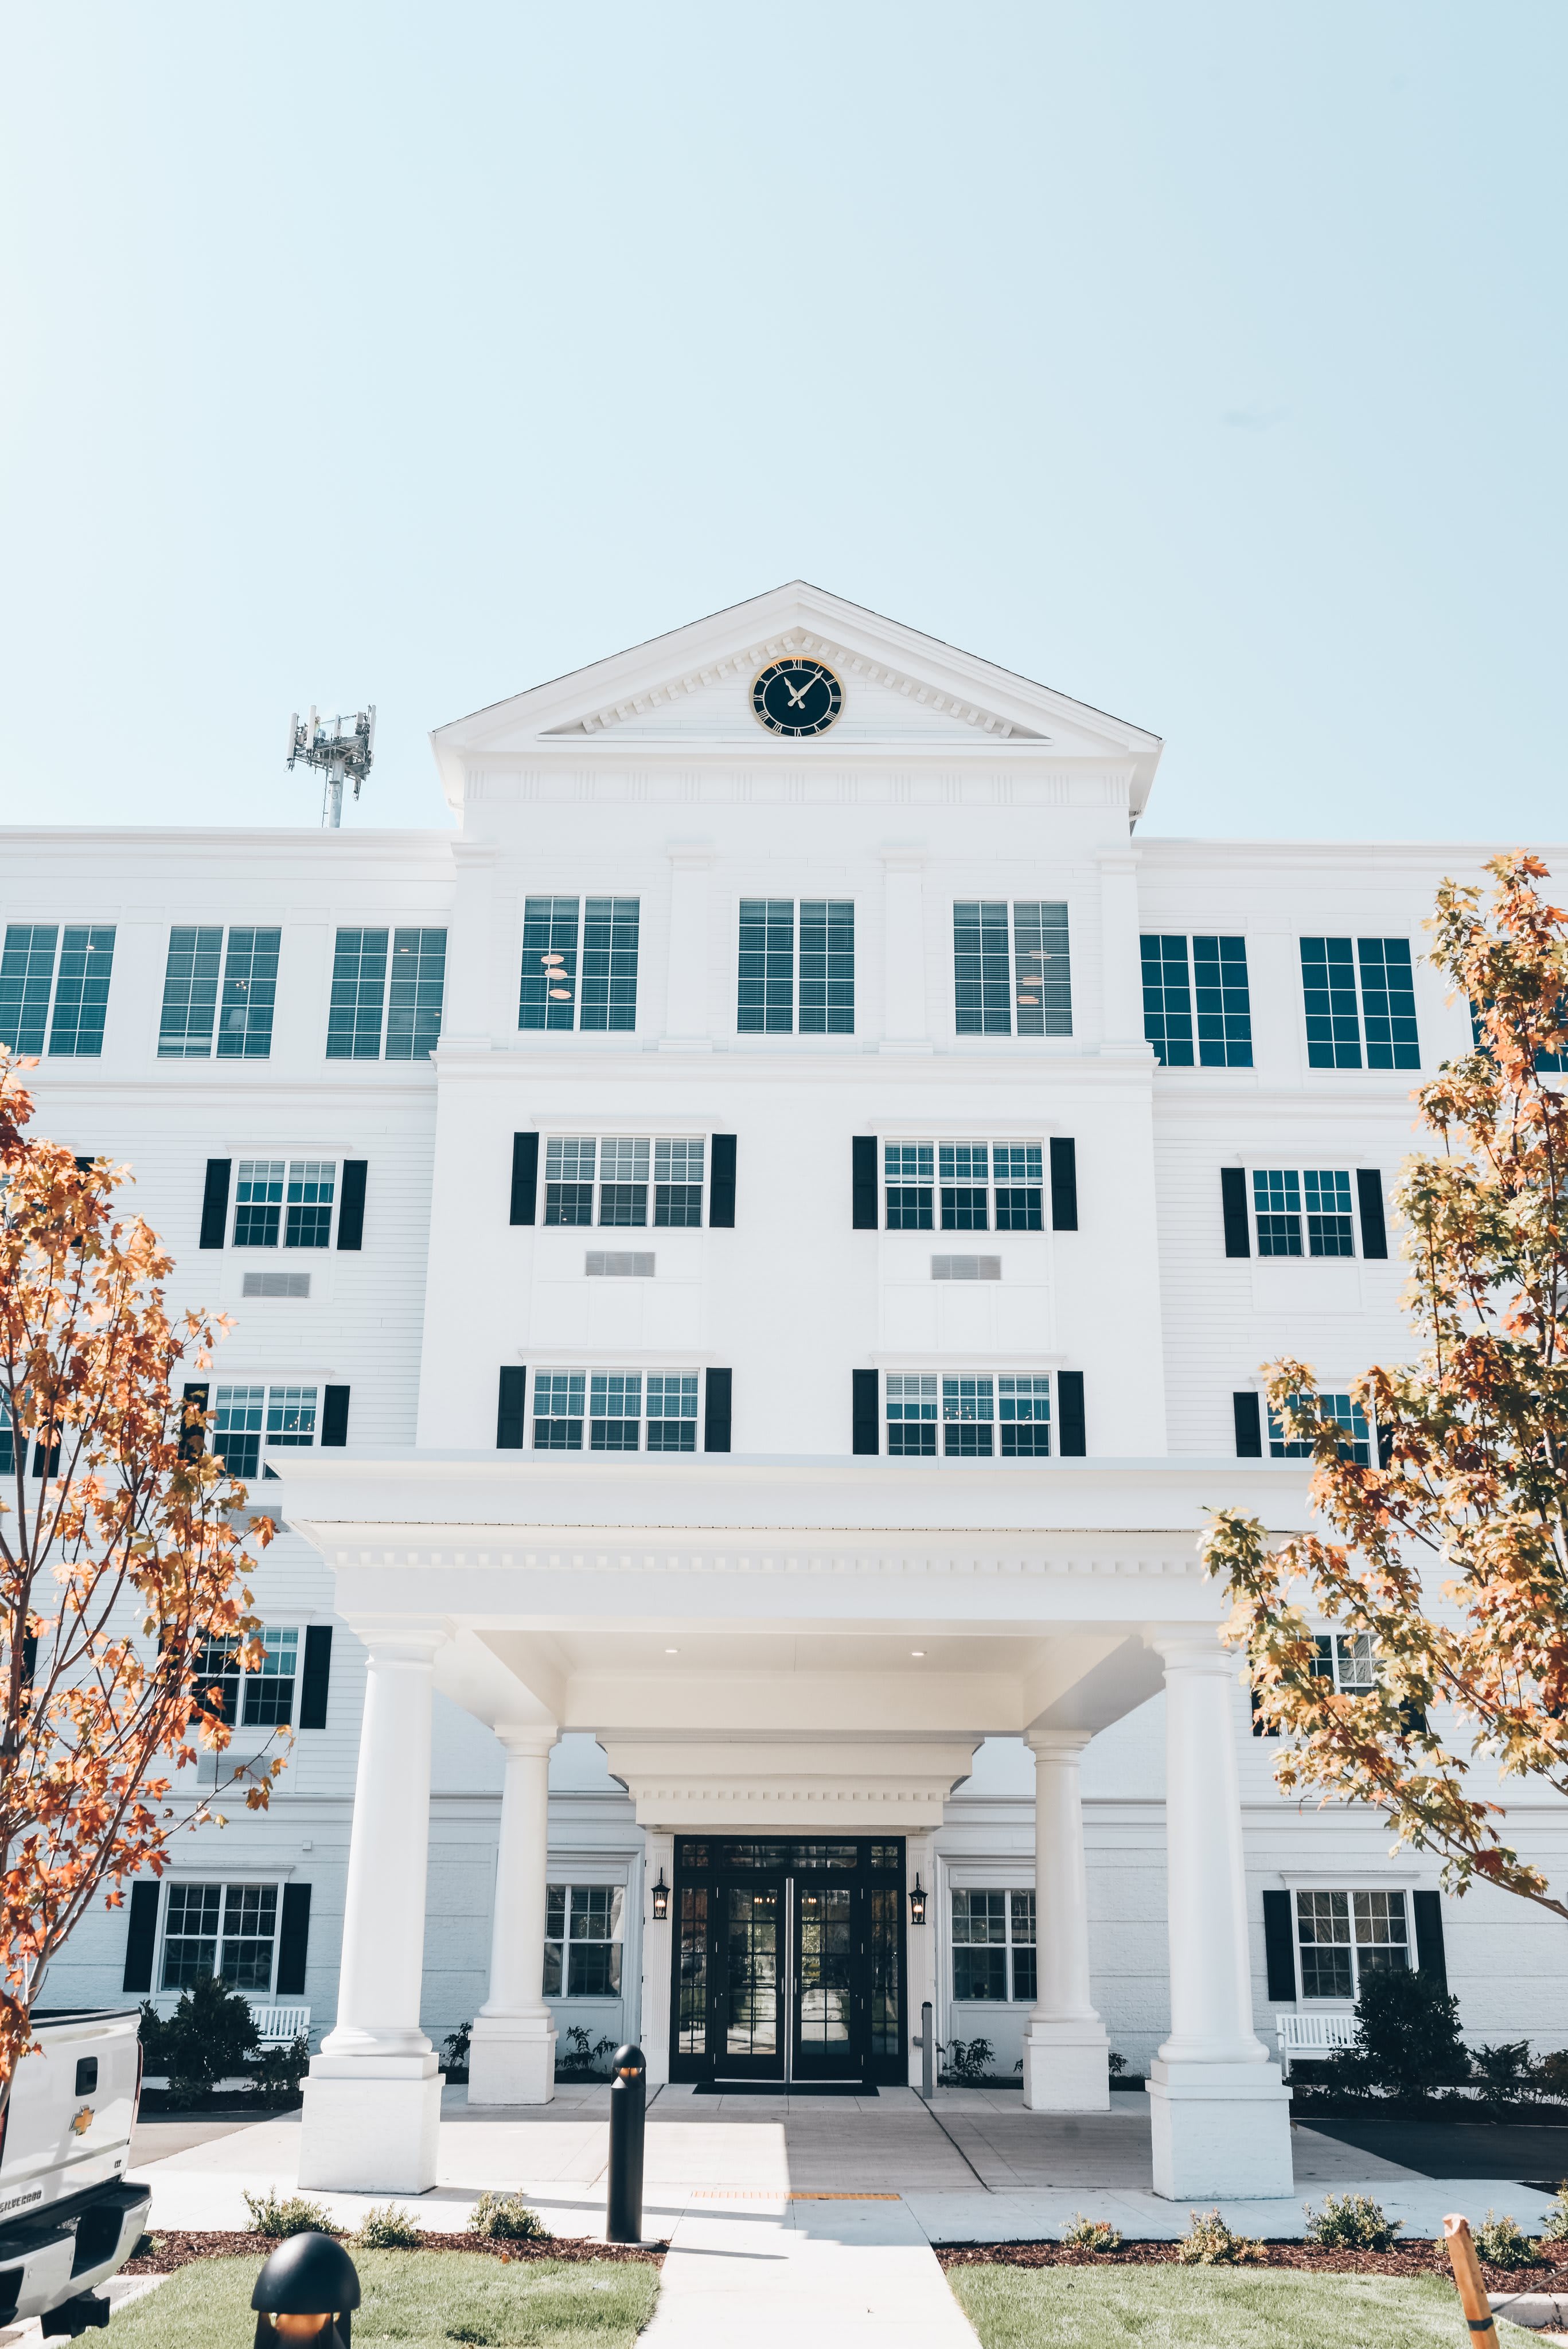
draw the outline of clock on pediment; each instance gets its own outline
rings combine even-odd
[[[766,666],[753,682],[752,706],[758,721],[774,733],[789,738],[811,737],[826,731],[838,718],[842,706],[842,688],[836,676],[820,661],[802,657],[789,657]]]

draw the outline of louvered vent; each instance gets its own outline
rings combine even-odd
[[[274,1299],[306,1299],[310,1296],[311,1276],[306,1272],[247,1271],[244,1277],[243,1292],[244,1298]]]
[[[586,1257],[586,1275],[591,1277],[650,1278],[655,1277],[656,1256],[651,1252],[589,1251]]]
[[[964,1255],[932,1256],[931,1261],[931,1276],[934,1280],[981,1280],[999,1281],[1002,1276],[1000,1257],[994,1256]]]

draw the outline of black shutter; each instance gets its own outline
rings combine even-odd
[[[343,1164],[337,1246],[338,1250],[362,1250],[368,1161],[346,1160]]]
[[[499,1373],[496,1449],[523,1449],[524,1441],[526,1369],[520,1366],[503,1366]]]
[[[128,1935],[122,1979],[122,1992],[131,1993],[151,1992],[159,1909],[160,1885],[155,1881],[138,1881],[131,1886]]]
[[[711,1136],[711,1164],[709,1203],[709,1225],[711,1228],[734,1228],[735,1221],[737,1136],[715,1133]]]
[[[1447,1993],[1448,1982],[1440,1899],[1438,1892],[1417,1890],[1412,1895],[1416,1937],[1417,1969],[1430,1978],[1439,1991]]]
[[[309,1883],[290,1883],[284,1886],[278,1944],[275,1995],[279,1998],[301,1995],[305,1992],[312,1887]]]
[[[1061,1455],[1066,1457],[1086,1457],[1084,1381],[1083,1373],[1075,1371],[1059,1371],[1056,1378],[1059,1421],[1059,1447]]]
[[[1297,1996],[1291,1894],[1285,1890],[1265,1890],[1262,1895],[1268,1996],[1272,2002],[1295,2004]]]
[[[1381,1469],[1387,1470],[1393,1466],[1393,1453],[1394,1433],[1392,1429],[1378,1423],[1376,1429],[1377,1464]]]
[[[1238,1458],[1261,1458],[1263,1454],[1261,1399],[1255,1391],[1233,1392],[1232,1400],[1236,1454]]]
[[[326,1730],[330,1681],[333,1627],[328,1624],[306,1626],[299,1714],[299,1729],[316,1731]]]
[[[1280,1733],[1277,1727],[1270,1725],[1261,1713],[1259,1695],[1256,1686],[1249,1688],[1251,1733],[1255,1738],[1276,1736]]]
[[[877,1230],[879,1226],[877,1185],[877,1137],[857,1136],[852,1139],[852,1228],[857,1230]]]
[[[732,1372],[729,1368],[710,1368],[706,1372],[705,1392],[704,1447],[705,1452],[727,1453],[731,1450]]]
[[[514,1133],[509,1219],[512,1226],[527,1226],[535,1224],[539,1134],[535,1132]]]
[[[61,1444],[58,1441],[47,1447],[43,1440],[36,1440],[33,1452],[32,1475],[41,1480],[58,1477]]]
[[[200,1457],[206,1448],[206,1430],[204,1424],[192,1426],[182,1425],[180,1440],[180,1457],[183,1460],[192,1460]],[[206,1382],[185,1383],[182,1392],[185,1404],[197,1404],[204,1414],[208,1411],[210,1389]]]
[[[1248,1257],[1251,1252],[1245,1172],[1241,1168],[1227,1167],[1220,1170],[1221,1195],[1225,1253],[1228,1257]]]
[[[199,1246],[202,1249],[222,1249],[225,1243],[229,1192],[232,1161],[228,1159],[207,1159]]]
[[[89,1154],[75,1154],[74,1163],[79,1174],[87,1174],[90,1173],[95,1163],[93,1156]]]
[[[325,1386],[324,1394],[320,1442],[323,1446],[342,1448],[347,1445],[348,1438],[350,1390],[348,1385],[329,1385]]]
[[[1051,1137],[1049,1143],[1049,1161],[1052,1200],[1052,1229],[1056,1230],[1077,1230],[1078,1221],[1075,1139],[1068,1137]]]
[[[879,1404],[879,1372],[875,1369],[857,1369],[853,1370],[852,1450],[855,1454],[878,1454],[880,1450]]]
[[[1388,1253],[1381,1175],[1377,1170],[1362,1168],[1356,1171],[1356,1187],[1360,1218],[1363,1257],[1368,1258],[1386,1258]]]

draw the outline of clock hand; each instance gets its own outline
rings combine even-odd
[[[790,684],[786,676],[784,681],[791,698],[792,705],[798,707],[805,698],[815,679],[809,678],[805,681],[797,692]]]

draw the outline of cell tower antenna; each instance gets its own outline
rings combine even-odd
[[[296,712],[291,717],[287,764],[291,771],[300,761],[324,773],[323,823],[324,828],[340,828],[345,780],[351,780],[356,802],[372,763],[376,720],[375,704],[348,719],[339,715],[329,721],[319,719],[314,705],[303,725]]]

